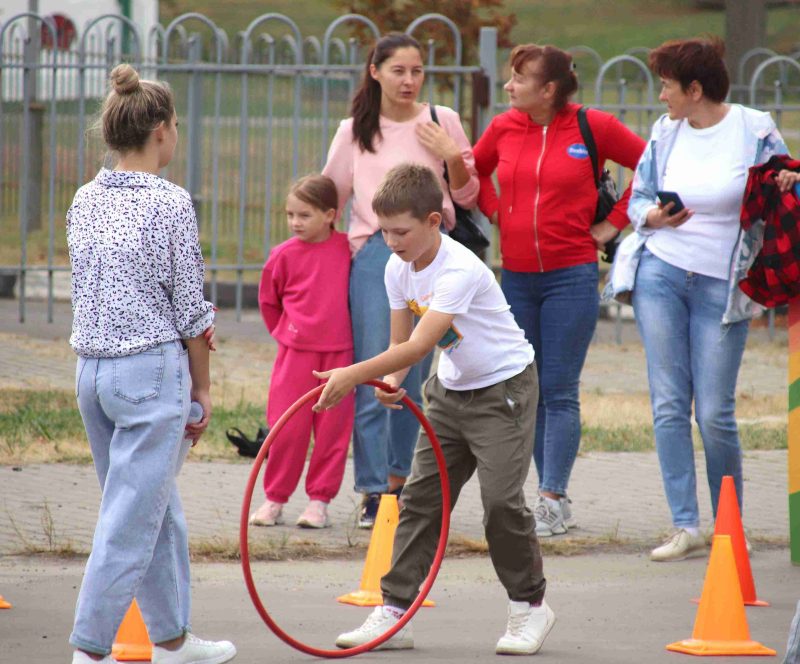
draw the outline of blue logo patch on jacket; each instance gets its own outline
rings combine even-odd
[[[580,143],[576,143],[571,145],[567,148],[567,154],[571,157],[577,159],[584,159],[589,157],[588,149],[584,144]]]

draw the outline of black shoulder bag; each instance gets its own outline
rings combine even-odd
[[[582,106],[577,112],[578,121],[581,134],[591,160],[598,196],[597,205],[593,224],[604,221],[620,198],[615,182],[608,169],[604,169],[599,174],[597,149],[588,120],[586,108]],[[620,241],[619,231],[616,236],[605,245],[603,260],[607,262],[612,263]]]
[[[473,217],[472,211],[461,207],[453,200],[456,222],[454,227],[449,233],[450,237],[467,247],[483,260],[483,254],[490,243],[483,231]],[[430,104],[430,111],[433,122],[440,125],[434,105]],[[444,179],[447,183],[449,188],[450,184],[448,168],[444,161]]]

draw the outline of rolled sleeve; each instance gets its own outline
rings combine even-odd
[[[213,304],[205,300],[203,292],[204,276],[204,264],[199,242],[197,223],[191,200],[184,201],[172,230],[171,245],[172,296],[171,300],[174,314],[175,326],[182,339],[198,337],[213,324],[214,318]]]

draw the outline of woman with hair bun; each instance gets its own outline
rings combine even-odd
[[[331,144],[323,174],[336,182],[340,209],[352,198],[348,234],[353,255],[349,295],[353,333],[355,362],[364,361],[384,351],[389,344],[390,310],[384,283],[384,271],[391,253],[382,236],[371,203],[379,184],[391,168],[407,161],[427,165],[436,173],[444,193],[443,224],[448,231],[455,226],[454,201],[465,208],[474,207],[478,193],[478,180],[473,164],[472,149],[456,112],[444,106],[432,106],[417,101],[424,81],[423,53],[419,43],[411,36],[401,33],[389,33],[378,40],[367,59],[363,80],[352,101],[352,117],[342,121]],[[387,411],[374,397],[372,387],[358,386],[356,390],[355,420],[353,442],[355,490],[363,494],[359,526],[367,529],[373,527],[381,494],[388,491],[399,495],[409,473],[414,449],[419,433],[419,423],[408,409]],[[430,356],[409,370],[402,387],[419,406],[422,402],[421,384],[427,377],[431,364]],[[443,177],[445,163],[449,171],[449,188]],[[438,125],[431,115],[436,112]]]
[[[511,108],[494,118],[474,148],[476,167],[481,180],[479,207],[499,229],[502,260],[502,289],[516,320],[534,347],[540,386],[534,453],[540,491],[534,510],[539,538],[563,534],[576,524],[566,490],[579,447],[581,431],[579,392],[580,375],[596,324],[599,307],[597,253],[627,225],[628,190],[604,220],[593,225],[599,196],[591,160],[579,124],[579,105],[569,101],[578,86],[571,54],[555,47],[531,44],[516,46],[510,57],[511,78],[505,85]],[[585,113],[596,147],[598,168],[601,174],[607,158],[633,170],[644,148],[644,142],[611,114],[592,109]],[[491,176],[496,170],[500,189],[499,197]]]
[[[120,156],[115,170],[102,169],[92,181],[79,189],[67,214],[67,237],[72,270],[73,323],[70,344],[77,355],[76,394],[102,492],[98,521],[77,604],[70,644],[74,647],[73,664],[114,663],[110,654],[115,635],[134,597],[138,602],[153,645],[152,664],[221,664],[234,658],[237,649],[228,641],[206,642],[190,633],[190,578],[187,527],[175,480],[190,446],[198,442],[211,418],[209,349],[213,349],[213,306],[203,298],[203,264],[194,209],[188,192],[157,175],[171,161],[177,141],[177,121],[172,92],[164,82],[141,80],[131,65],[118,65],[110,74],[112,88],[103,104],[101,120],[104,143]]]

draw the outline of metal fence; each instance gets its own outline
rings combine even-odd
[[[145,77],[168,80],[175,93],[182,134],[175,157],[163,175],[188,189],[196,205],[202,246],[208,267],[211,299],[217,301],[220,284],[235,283],[235,306],[241,311],[245,286],[255,282],[271,247],[288,237],[282,211],[287,184],[300,174],[321,169],[337,123],[348,114],[349,101],[362,73],[367,49],[380,30],[367,16],[345,15],[330,24],[322,37],[306,36],[290,17],[273,13],[263,14],[231,38],[204,15],[190,12],[143,35],[126,17],[114,15],[98,16],[67,43],[50,19],[30,14],[15,15],[0,25],[0,260],[0,273],[18,281],[20,321],[24,320],[31,282],[39,280],[46,293],[50,321],[57,284],[69,271],[63,218],[75,191],[109,160],[94,126],[110,70],[121,60],[133,63]],[[503,108],[506,53],[498,49],[495,29],[481,30],[478,63],[465,64],[459,26],[440,14],[426,14],[411,22],[406,31],[421,41],[427,50],[425,100],[456,108],[474,141],[493,115]],[[578,100],[614,113],[643,137],[663,109],[658,100],[658,85],[645,64],[647,49],[641,47],[607,60],[586,46],[572,47],[582,84]],[[800,66],[797,55],[781,56],[762,48],[746,54],[737,72],[731,98],[772,112],[795,152],[800,148]],[[429,39],[431,29],[444,24],[451,38],[449,45]],[[357,26],[367,41],[351,36]],[[628,178],[620,169],[619,182]]]

